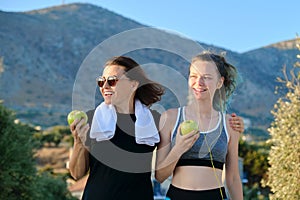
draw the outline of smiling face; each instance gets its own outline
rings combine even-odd
[[[214,62],[198,60],[196,60],[191,64],[189,78],[189,86],[196,100],[208,100],[212,101],[214,94],[216,90],[222,87],[224,77],[220,77],[220,75]]]
[[[103,97],[106,104],[111,104],[115,105],[117,109],[120,108],[125,109],[130,105],[134,106],[133,105],[134,94],[136,89],[135,85],[136,85],[135,81],[130,80],[129,78],[124,75],[125,71],[123,66],[115,65],[109,65],[104,68],[103,72],[102,77],[106,79],[105,83],[101,88],[100,86],[100,91]],[[113,77],[113,76],[117,77],[118,81],[117,82],[114,86],[109,85],[107,79],[109,77]]]

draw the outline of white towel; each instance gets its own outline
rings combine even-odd
[[[160,138],[155,123],[154,119],[151,112],[148,107],[144,105],[138,100],[135,100],[135,114],[136,118],[135,127],[135,139],[138,144],[145,144],[153,146],[160,141]],[[114,136],[116,127],[117,118],[116,111],[113,105],[108,105],[102,102],[96,109],[94,114],[90,133],[90,137],[98,141],[109,140]]]
[[[115,109],[113,105],[109,105],[102,102],[95,110],[92,122],[90,133],[90,137],[99,141],[111,139],[114,135],[116,122],[117,122],[117,117]]]

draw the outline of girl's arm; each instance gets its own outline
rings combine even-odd
[[[239,200],[243,199],[243,194],[242,187],[241,178],[239,174],[238,157],[238,150],[239,138],[240,134],[236,131],[233,130],[229,125],[229,117],[227,114],[226,120],[227,126],[227,130],[230,137],[228,145],[228,150],[226,159],[225,170],[226,175],[225,177],[227,186],[231,199],[235,200]]]
[[[190,149],[199,136],[199,134],[190,133],[183,136],[180,134],[179,127],[176,137],[176,142],[175,146],[171,149],[171,133],[175,125],[177,117],[177,109],[172,109],[163,113],[160,120],[160,125],[159,125],[161,141],[160,142],[157,149],[156,162],[155,178],[161,183],[165,180],[170,176],[171,176],[181,155],[189,149]]]

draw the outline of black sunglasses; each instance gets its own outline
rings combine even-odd
[[[101,76],[96,79],[96,80],[99,87],[103,87],[106,81],[107,81],[108,85],[112,87],[116,85],[116,84],[119,79],[118,80],[117,76],[108,76],[107,79],[105,77],[101,77]]]

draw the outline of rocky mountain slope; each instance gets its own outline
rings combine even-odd
[[[4,99],[4,104],[16,111],[17,115],[21,120],[45,127],[61,124],[66,124],[66,115],[72,108],[72,97],[74,88],[80,68],[89,54],[97,45],[102,44],[110,38],[126,31],[146,26],[107,10],[90,4],[71,4],[26,12],[0,12],[0,58],[2,58],[2,67],[0,64],[0,99]],[[240,54],[223,48],[198,43],[203,49],[212,49],[219,52],[226,51],[226,58],[237,67],[242,77],[242,81],[228,109],[250,119],[253,126],[267,128],[272,117],[270,111],[278,98],[274,93],[277,83],[275,78],[282,75],[281,69],[284,65],[291,66],[295,63],[297,53],[295,40],[284,41]],[[137,48],[124,54],[132,57],[144,66],[154,63],[158,65],[165,66],[186,78],[188,62],[178,54],[157,49],[148,48]],[[107,49],[107,55],[115,48],[123,49],[129,46],[138,46],[143,43],[142,37],[129,38],[123,43],[118,43]],[[160,105],[165,109],[179,105],[176,101],[176,93],[167,87],[167,92]],[[162,71],[147,69],[153,78],[158,76],[162,79],[168,80],[168,84],[175,85],[179,80],[167,74],[163,75]],[[172,39],[172,33],[166,33],[162,30],[161,35],[166,38],[164,42],[172,49],[179,49],[176,43]],[[100,72],[101,62],[98,62],[94,70],[90,79],[94,82],[96,75]],[[149,36],[149,41],[157,40],[148,30]],[[96,103],[100,101],[99,92],[95,92]],[[85,101],[87,92],[80,98]],[[95,84],[93,90],[97,91]],[[90,83],[82,87],[88,87]],[[180,40],[180,36],[175,36]]]

